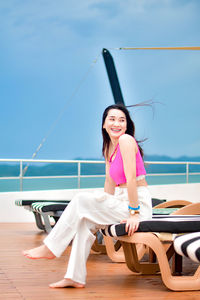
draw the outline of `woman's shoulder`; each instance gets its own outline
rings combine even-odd
[[[128,134],[122,134],[124,135],[120,136],[119,141],[119,145],[122,146],[130,146],[128,145],[133,146],[135,147],[137,144],[134,137]]]

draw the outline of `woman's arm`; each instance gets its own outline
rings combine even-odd
[[[136,177],[136,154],[138,150],[137,145],[135,141],[130,135],[124,134],[124,135],[120,137],[119,142],[120,149],[123,161],[124,171],[127,181],[127,189],[129,202],[129,206],[137,208],[139,203],[138,202],[137,188]],[[126,228],[128,232],[129,235],[132,235],[137,229],[139,225],[139,216],[137,215],[132,215],[134,216],[130,216],[127,220],[122,220],[127,222],[126,223]]]
[[[109,163],[110,162],[106,161],[106,177],[104,187],[104,191],[108,193],[113,195],[115,191],[115,183],[110,176],[109,171],[110,165],[109,167]]]
[[[125,135],[121,136],[119,140],[119,144],[122,157],[123,161],[124,171],[127,181],[127,188],[128,192],[129,204],[132,207],[138,207],[137,185],[136,182],[136,159],[137,145],[134,139],[129,135],[125,134]]]

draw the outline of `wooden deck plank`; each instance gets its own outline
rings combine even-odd
[[[106,255],[100,255],[92,253],[89,258],[87,266],[88,272],[87,283],[85,289],[75,289],[71,288],[61,289],[52,289],[48,287],[49,283],[56,281],[62,278],[66,271],[66,269],[70,248],[66,252],[61,258],[52,260],[29,260],[21,255],[22,250],[40,245],[45,235],[36,228],[35,224],[5,223],[0,223],[0,299],[19,299],[36,300],[54,299],[58,300],[65,299],[127,299],[147,299],[154,300],[155,298],[162,299],[199,299],[200,295],[200,291],[188,292],[173,292],[168,290],[163,284],[159,275],[155,276],[134,276],[128,269],[124,263],[112,263]],[[187,266],[190,270],[192,267],[192,263],[188,260]]]

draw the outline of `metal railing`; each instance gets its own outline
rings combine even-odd
[[[23,191],[23,182],[24,180],[37,179],[60,179],[67,178],[65,179],[73,178],[77,178],[77,188],[80,188],[80,184],[81,178],[94,178],[105,177],[105,173],[104,175],[81,175],[81,165],[84,164],[105,164],[104,161],[90,160],[48,160],[42,159],[38,160],[34,159],[0,159],[0,163],[4,162],[11,163],[19,163],[19,170],[20,168],[19,176],[14,176],[0,177],[0,180],[19,180],[20,184],[20,191]],[[42,163],[49,164],[53,163],[62,164],[60,163],[69,164],[77,164],[77,175],[63,175],[57,176],[53,175],[47,176],[25,176],[24,171],[25,164],[29,166],[30,163]]]
[[[164,173],[148,173],[147,176],[177,176],[181,175],[182,176],[186,176],[186,183],[190,182],[189,181],[189,175],[200,175],[200,172],[190,172],[189,170],[189,166],[192,165],[200,165],[200,162],[191,162],[169,161],[145,161],[145,164],[150,165],[185,165],[185,172],[181,172],[177,173],[178,172],[168,173],[170,172]]]
[[[81,166],[84,164],[105,164],[105,161],[95,160],[50,160],[22,159],[0,159],[0,163],[19,163],[19,169],[20,171],[18,176],[0,176],[0,180],[11,180],[15,179],[19,180],[20,184],[20,191],[23,191],[23,184],[24,180],[37,179],[46,179],[77,178],[77,188],[80,188],[81,184],[81,178],[96,178],[105,177],[105,174],[97,175],[85,175],[81,174]],[[53,163],[62,164],[60,163],[69,164],[77,164],[77,175],[63,175],[57,176],[53,175],[45,176],[25,176],[24,171],[25,163],[27,167],[30,163],[38,164],[42,163],[49,164]],[[200,165],[200,162],[185,162],[175,161],[177,162],[171,161],[145,161],[146,166],[157,165],[185,165],[185,172],[181,172],[175,173],[177,172],[168,173],[170,172],[164,173],[165,172],[159,173],[148,173],[148,167],[147,170],[147,176],[177,176],[179,175],[186,176],[186,183],[189,183],[189,175],[200,175],[200,172],[189,172],[189,165]]]

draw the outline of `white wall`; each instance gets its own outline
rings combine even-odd
[[[0,223],[7,222],[33,222],[35,221],[33,213],[22,207],[16,206],[15,203],[16,200],[68,200],[72,199],[73,195],[80,191],[77,189],[68,189],[66,190],[55,190],[35,191],[13,192],[8,192],[0,193]],[[91,189],[84,189],[84,191],[89,190]]]
[[[187,200],[195,203],[200,202],[200,183],[191,183],[189,184],[183,184],[163,185],[155,185],[149,186],[149,188],[151,192],[152,197],[165,199],[169,201],[172,200]]]
[[[33,213],[26,210],[22,207],[15,206],[15,200],[19,199],[50,200],[62,200],[71,199],[75,193],[79,192],[79,190],[75,190],[57,190],[22,192],[16,192],[0,193],[0,222],[34,222],[34,218]],[[200,202],[200,183],[193,184],[186,184],[164,185],[155,185],[149,186],[152,196],[156,198],[171,200],[188,200],[192,202]]]

